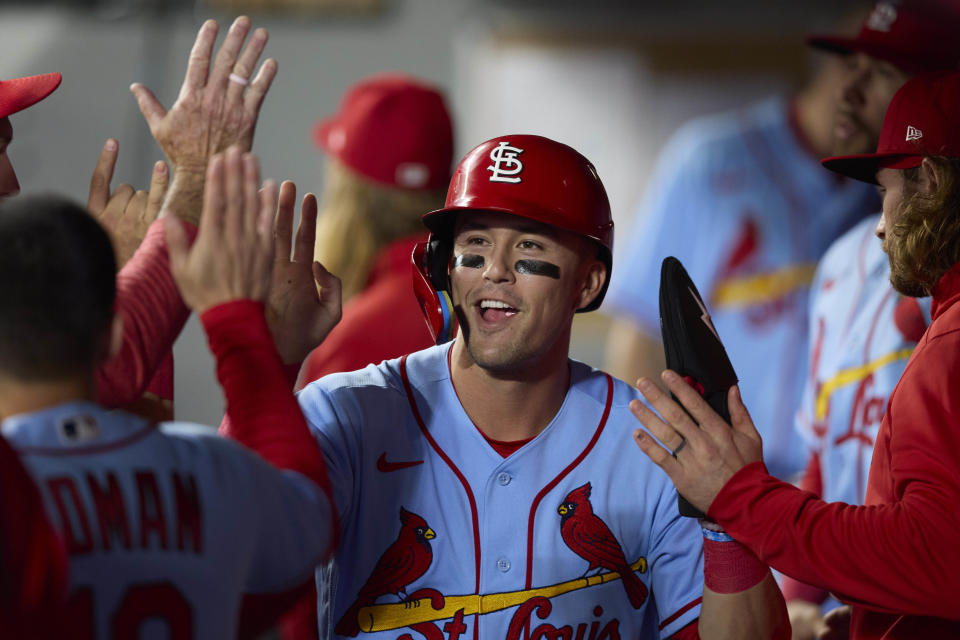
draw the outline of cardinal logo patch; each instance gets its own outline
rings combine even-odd
[[[410,640],[420,637],[430,640],[455,640],[469,637],[470,624],[480,624],[479,618],[508,610],[510,617],[505,634],[481,636],[506,640],[532,638],[614,640],[621,638],[621,610],[598,599],[592,609],[592,619],[582,613],[572,617],[561,607],[555,607],[554,599],[580,591],[582,598],[603,598],[588,594],[606,583],[622,582],[627,599],[633,608],[640,609],[648,599],[648,588],[635,573],[645,574],[648,569],[646,557],[640,557],[631,563],[626,560],[622,548],[605,523],[593,511],[589,500],[591,487],[589,482],[567,494],[557,511],[561,517],[561,537],[568,547],[590,565],[583,575],[556,582],[491,593],[470,592],[444,593],[429,585],[418,584],[436,559],[433,543],[438,536],[421,515],[400,508],[400,533],[385,549],[352,603],[340,617],[335,628],[336,634],[353,638],[362,634],[408,630],[396,640]]]
[[[486,168],[491,172],[490,182],[516,183],[522,182],[519,175],[523,169],[523,165],[518,158],[519,154],[523,153],[523,149],[511,146],[508,141],[501,141],[497,146],[490,151],[489,158],[494,163]]]
[[[619,574],[627,596],[634,609],[639,609],[647,599],[648,593],[647,587],[636,575],[626,559],[621,546],[604,521],[594,513],[589,499],[592,490],[591,483],[587,483],[569,492],[558,508],[561,519],[561,537],[571,551],[590,563],[584,575],[596,569],[605,569]]]

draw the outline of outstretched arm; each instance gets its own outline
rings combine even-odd
[[[110,194],[110,184],[119,147],[112,139],[105,145],[92,179],[87,209],[104,221],[117,236],[117,227],[136,217],[143,223],[154,216],[161,200],[156,192],[169,181],[163,209],[190,223],[186,231],[194,233],[201,214],[205,171],[210,157],[233,143],[248,151],[261,105],[276,72],[276,61],[266,60],[248,89],[241,81],[251,76],[266,43],[267,32],[257,28],[244,49],[243,43],[251,27],[249,18],[241,17],[234,22],[217,55],[211,72],[210,64],[217,32],[216,21],[205,21],[192,48],[180,95],[168,112],[148,88],[136,83],[131,88],[151,131],[170,161],[170,171],[154,170],[154,186],[147,197],[143,214],[128,215],[130,207],[141,200],[129,185],[122,185]],[[152,224],[138,250],[118,274],[117,310],[125,317],[122,351],[98,372],[98,401],[111,407],[125,406],[139,399],[185,323],[188,314],[169,272],[167,249],[161,222]]]
[[[682,436],[689,442],[675,459],[643,431],[636,434],[640,448],[671,477],[679,492],[774,567],[799,580],[835,592],[842,600],[878,611],[957,619],[953,586],[958,568],[955,550],[959,543],[960,519],[955,509],[943,508],[959,502],[960,468],[951,452],[960,450],[960,437],[955,427],[955,416],[960,414],[960,397],[931,393],[958,374],[952,358],[928,358],[922,367],[907,370],[890,402],[877,444],[888,448],[880,454],[892,468],[889,484],[897,489],[895,501],[859,506],[825,502],[768,474],[761,460],[761,440],[734,386],[728,397],[732,429],[700,397],[672,372],[664,372],[664,382],[694,418],[687,416],[676,402],[649,385],[640,389],[664,419],[639,406],[631,407],[645,427],[669,447]],[[896,431],[886,426],[896,413],[900,394],[904,399],[906,417]],[[936,348],[945,353],[955,353],[959,341],[942,335]]]
[[[297,471],[312,479],[329,495],[329,484],[323,459],[311,435],[287,380],[264,319],[264,304],[270,288],[274,254],[273,222],[276,198],[276,185],[269,181],[258,194],[259,173],[256,157],[233,147],[222,156],[213,156],[207,174],[207,190],[196,242],[190,248],[181,222],[174,218],[167,218],[167,234],[170,250],[172,272],[186,303],[198,312],[207,331],[211,348],[217,358],[217,373],[226,395],[228,413],[233,420],[228,435],[255,451],[276,466]]]
[[[638,388],[658,412],[660,417],[638,400],[631,401],[631,411],[670,451],[653,441],[649,434],[639,429],[635,433],[636,444],[670,476],[680,494],[705,513],[709,504],[708,493],[715,484],[720,485],[733,475],[734,468],[762,458],[760,438],[755,429],[751,434],[742,424],[750,419],[741,403],[733,401],[733,391],[729,403],[732,419],[737,428],[732,430],[720,418],[699,429],[682,409],[647,379],[639,380]],[[780,640],[790,638],[790,625],[783,596],[767,566],[752,551],[711,522],[704,521],[704,586],[700,622],[700,637],[705,639],[734,638],[768,638]],[[698,400],[709,410],[709,406],[689,384],[668,370],[662,379],[682,402]],[[710,436],[715,433],[719,437],[725,436],[728,441],[737,440],[740,448],[730,447],[737,455],[719,456]],[[701,405],[692,410],[695,417],[704,416]]]

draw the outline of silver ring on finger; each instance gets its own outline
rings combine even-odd
[[[684,437],[679,444],[673,449],[671,453],[672,457],[677,458],[678,453],[687,445],[687,441]]]
[[[250,81],[242,76],[235,73],[230,73],[228,77],[229,81],[233,82],[242,86],[247,86]]]

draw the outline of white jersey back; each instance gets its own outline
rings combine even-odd
[[[286,590],[304,582],[330,543],[330,505],[319,488],[300,474],[278,470],[235,443],[217,437],[210,428],[173,422],[159,427],[124,412],[109,412],[92,403],[72,403],[4,420],[2,429],[37,482],[52,523],[62,532],[70,557],[71,611],[75,618],[75,638],[235,638],[241,595]]]

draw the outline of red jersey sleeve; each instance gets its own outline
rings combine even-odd
[[[210,346],[217,361],[217,375],[226,395],[227,417],[221,427],[222,433],[253,450],[276,467],[296,471],[310,478],[330,497],[330,487],[323,457],[309,430],[289,383],[287,372],[277,353],[264,317],[263,303],[241,300],[216,306],[203,313],[200,318],[207,333]]]
[[[801,600],[817,604],[824,602],[828,595],[827,591],[818,587],[806,584],[788,576],[782,576],[781,587],[785,601]],[[811,452],[808,464],[800,481],[800,488],[821,497],[822,493],[822,473],[819,455],[815,452]]]
[[[122,315],[124,324],[121,351],[99,369],[96,376],[98,402],[104,406],[113,407],[128,405],[140,399],[161,363],[170,351],[189,314],[189,309],[184,305],[170,270],[163,220],[159,219],[152,224],[136,253],[117,275],[116,312]],[[185,224],[191,243],[196,234],[196,227]]]

